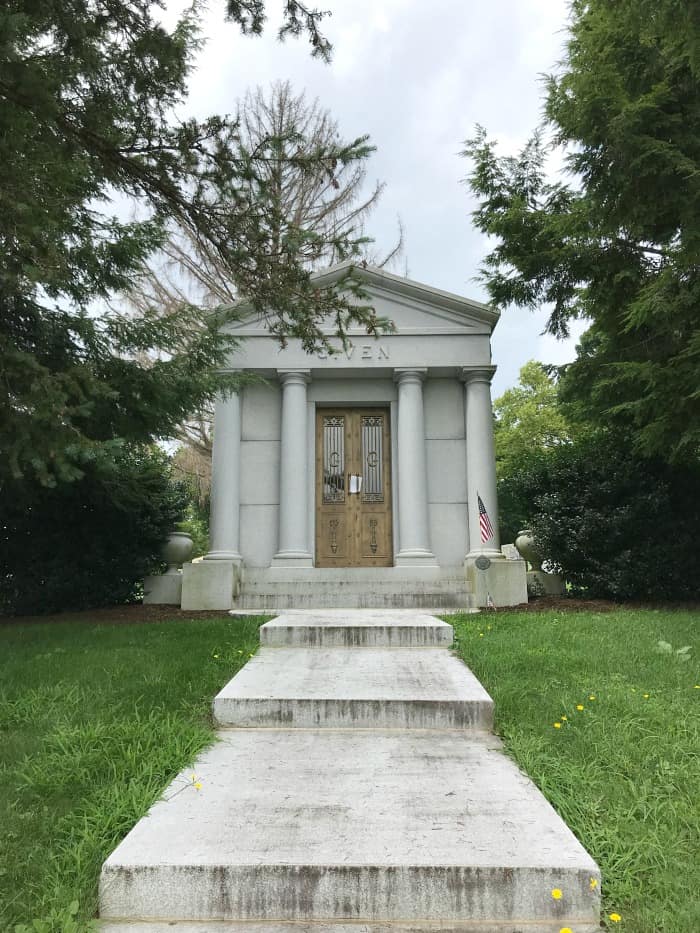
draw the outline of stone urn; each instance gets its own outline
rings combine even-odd
[[[519,531],[514,543],[518,551],[523,558],[531,564],[533,570],[537,572],[542,572],[542,556],[536,546],[534,538],[530,529],[524,529]]]
[[[168,565],[166,571],[167,574],[177,574],[182,564],[190,559],[193,551],[193,542],[191,536],[186,533],[176,531],[170,533],[166,541],[161,550],[161,555]]]

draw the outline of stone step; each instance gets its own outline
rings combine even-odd
[[[271,592],[268,587],[262,592],[256,592],[244,587],[239,597],[234,602],[234,607],[244,610],[278,612],[290,609],[338,608],[373,609],[389,608],[406,609],[426,609],[440,611],[447,609],[467,609],[471,607],[469,591],[466,587],[462,590],[441,588],[438,592],[432,589],[418,589],[415,585],[404,591],[388,590],[385,594],[338,587],[317,587],[307,590],[280,588],[278,592]]]
[[[280,615],[262,626],[260,630],[260,645],[271,647],[382,647],[409,648],[433,646],[450,647],[453,640],[453,627],[434,616],[410,610],[331,610],[320,611],[291,611]]]
[[[311,933],[339,933],[344,925],[377,933],[385,923],[395,930],[466,929],[473,933],[553,931],[567,926],[579,933],[594,933],[599,921],[599,869],[535,787],[501,751],[495,738],[463,731],[246,729],[221,732],[219,742],[203,753],[193,767],[185,770],[104,863],[100,885],[100,908],[103,921],[130,923],[152,929],[147,922],[199,922],[186,933],[215,931],[223,921],[240,930],[284,933],[306,928]],[[192,785],[193,772],[202,789]]]
[[[552,922],[523,923],[508,921],[501,923],[477,921],[468,921],[461,923],[432,923],[428,921],[407,924],[401,923],[345,923],[309,922],[273,923],[248,921],[227,921],[201,922],[197,921],[113,922],[104,922],[100,924],[101,933],[560,933],[562,928],[560,919]],[[584,933],[600,932],[600,927],[585,926],[576,929]]]
[[[448,573],[436,567],[413,568],[409,576],[403,567],[377,568],[310,568],[298,570],[281,567],[260,569],[245,569],[242,580],[241,591],[236,601],[236,608],[279,610],[325,608],[467,608],[471,605],[470,588],[464,573]]]
[[[222,727],[279,727],[310,728],[491,729],[493,704],[485,690],[461,660],[442,648],[419,648],[415,649],[371,648],[360,650],[349,648],[261,648],[259,652],[218,694],[213,703],[214,720]]]

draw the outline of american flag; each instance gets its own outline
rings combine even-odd
[[[481,498],[477,493],[480,525],[481,541],[484,543],[494,537],[494,530],[487,512],[487,511]]]

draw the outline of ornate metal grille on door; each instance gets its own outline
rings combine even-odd
[[[344,416],[324,416],[323,421],[323,502],[343,502],[345,498],[345,420]]]
[[[382,502],[384,498],[382,485],[383,463],[383,445],[384,415],[361,416],[361,431],[363,472],[362,497],[365,502]]]

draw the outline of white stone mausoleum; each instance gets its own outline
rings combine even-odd
[[[500,550],[490,387],[493,371],[489,338],[500,316],[490,307],[372,267],[355,267],[378,315],[393,320],[395,331],[375,339],[359,331],[350,333],[350,347],[335,354],[307,355],[294,340],[283,350],[256,316],[241,320],[232,330],[242,340],[229,365],[262,377],[217,403],[215,416],[209,552],[203,560],[183,565],[181,606],[186,609],[346,607],[459,607],[526,602],[525,562],[505,559]],[[320,286],[336,281],[348,272],[348,262],[316,275]]]

